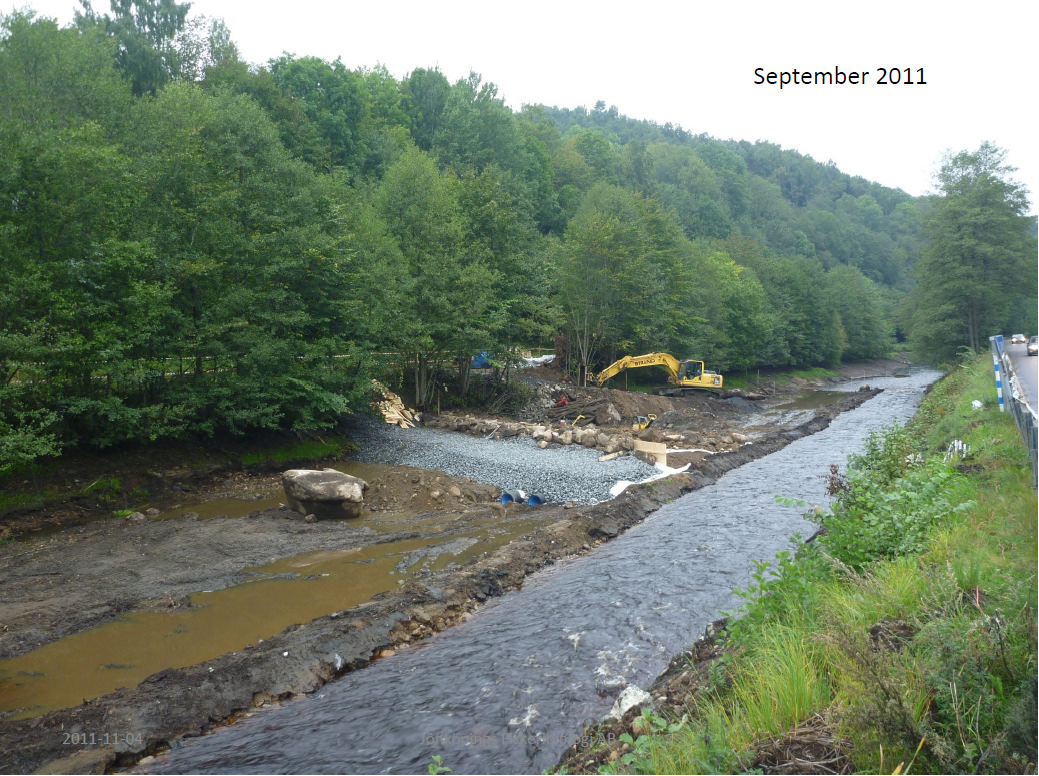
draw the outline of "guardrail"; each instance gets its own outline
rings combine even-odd
[[[1004,349],[1002,335],[990,336],[1000,411],[1010,411],[1028,449],[1033,471],[1033,487],[1039,486],[1039,418],[1034,410],[1026,403],[1018,386],[1018,379],[1011,360]]]

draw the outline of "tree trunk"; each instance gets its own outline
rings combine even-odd
[[[967,300],[968,310],[968,333],[969,345],[974,352],[979,352],[978,335],[978,328],[977,317],[973,297],[968,296]]]
[[[463,353],[458,355],[459,363],[458,388],[460,397],[464,398],[467,394],[470,387],[471,369],[472,360]]]
[[[420,377],[420,366],[421,356],[416,353],[416,358],[414,371],[415,393],[415,403],[416,407],[421,406],[421,393],[422,389]]]

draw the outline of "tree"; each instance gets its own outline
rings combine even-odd
[[[243,65],[237,46],[230,37],[230,33],[222,19],[210,19],[205,16],[194,16],[188,20],[177,35],[174,43],[179,61],[179,76],[181,80],[200,82],[204,80],[209,70],[213,68],[239,67]]]
[[[110,0],[112,16],[99,14],[93,10],[90,0],[80,0],[84,10],[76,13],[76,24],[82,28],[100,27],[117,41],[117,62],[130,78],[135,95],[154,94],[168,81],[180,74],[180,55],[175,40],[184,27],[190,3],[179,3],[174,0]]]
[[[384,66],[378,65],[374,69],[359,71],[367,90],[371,128],[368,134],[367,153],[362,172],[365,177],[381,179],[387,170],[399,157],[402,150],[415,142],[409,131],[411,121],[405,110],[403,86],[397,82]]]
[[[601,181],[588,192],[576,216],[571,220],[557,258],[561,305],[566,319],[572,352],[583,375],[596,360],[611,362],[619,355],[651,350],[683,350],[695,318],[695,306],[688,303],[692,281],[686,255],[688,245],[672,215],[662,209],[659,203]]]
[[[718,185],[715,174],[700,157],[690,148],[669,143],[658,142],[650,145],[646,150],[647,162],[651,169],[650,176],[655,183],[655,194],[666,206],[674,211],[686,234],[692,239],[705,236],[721,238],[727,237],[732,228],[722,192]]]
[[[497,87],[492,83],[483,83],[480,74],[471,72],[468,78],[460,80],[450,89],[433,138],[432,152],[442,168],[450,167],[460,173],[468,167],[480,172],[491,162],[503,169],[516,173],[522,168],[521,147],[512,112],[497,95]]]
[[[172,84],[153,100],[141,101],[132,150],[146,183],[147,198],[139,213],[156,237],[158,273],[174,285],[174,296],[164,307],[172,318],[154,355],[167,358],[183,376],[167,382],[166,400],[181,420],[181,432],[245,431],[257,428],[311,429],[329,426],[367,387],[365,349],[356,346],[348,329],[353,243],[339,198],[306,164],[291,158],[279,139],[277,128],[255,101],[221,87],[209,93],[192,84]]]
[[[128,111],[132,97],[114,62],[115,45],[98,30],[78,31],[71,29],[59,29],[53,19],[35,18],[32,12],[16,12],[8,16],[0,15],[0,124],[5,132],[31,136],[42,130],[80,124],[85,121],[96,121],[107,135],[111,133]]]
[[[1002,330],[1020,297],[1027,296],[1035,307],[1036,238],[1030,233],[1031,221],[1026,215],[1029,204],[1025,187],[1009,177],[1016,169],[1005,164],[1006,151],[986,141],[975,151],[948,156],[935,178],[940,194],[924,226],[928,241],[916,270],[917,286],[909,298],[913,309],[909,330],[917,348],[925,355],[944,361],[954,358],[960,348],[983,349],[987,336]],[[1024,276],[1032,282],[1021,282]]]
[[[467,256],[464,249],[465,226],[458,200],[456,178],[440,174],[431,158],[417,148],[409,148],[389,170],[374,196],[375,207],[396,240],[403,257],[410,303],[393,323],[406,331],[404,348],[415,356],[415,404],[426,407],[434,395],[436,367],[450,356],[465,350],[486,337],[491,325],[494,276],[480,257]]]
[[[451,86],[445,76],[437,69],[416,68],[403,80],[402,89],[404,96],[404,108],[410,119],[413,138],[418,147],[427,152],[432,149],[434,138],[439,128],[451,90]]]
[[[800,256],[770,255],[760,243],[732,235],[720,244],[731,258],[741,265],[752,269],[766,292],[775,315],[773,334],[761,351],[758,363],[763,365],[800,367],[839,362],[846,338],[827,286],[825,272],[817,259]]]
[[[827,283],[831,300],[840,318],[847,342],[842,357],[850,360],[886,357],[890,349],[892,338],[885,309],[876,285],[853,266],[839,265],[827,271]]]
[[[745,370],[763,361],[773,334],[776,316],[772,310],[766,293],[753,270],[737,264],[724,252],[697,251],[692,257],[695,279],[694,289],[689,302],[697,317],[697,325],[683,355],[703,360],[714,370]]]
[[[746,211],[750,197],[747,181],[747,166],[743,159],[719,141],[708,140],[695,148],[696,154],[714,171],[718,184],[726,198],[729,212],[736,218]]]
[[[321,138],[319,146],[303,154],[304,158],[316,167],[323,168],[329,165],[342,166],[354,172],[361,166],[367,151],[367,132],[369,120],[367,87],[360,75],[347,69],[339,59],[329,63],[315,57],[296,58],[286,55],[270,62],[269,69],[276,83],[284,96],[301,104],[306,115]]]
[[[543,241],[537,231],[526,189],[516,177],[492,164],[478,174],[470,170],[460,177],[459,199],[464,217],[464,244],[468,261],[481,263],[492,269],[496,275],[495,298],[503,313],[493,334],[495,342],[485,341],[480,346],[511,349],[517,345],[549,341],[554,330],[555,310],[549,297],[551,290],[544,259]]]
[[[580,154],[592,169],[597,180],[612,182],[616,179],[615,169],[617,162],[617,154],[608,138],[598,129],[576,131],[568,141],[568,145]]]

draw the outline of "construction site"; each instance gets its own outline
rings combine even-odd
[[[358,418],[343,428],[356,447],[347,459],[291,461],[292,468],[333,468],[365,481],[364,504],[356,520],[317,520],[286,507],[280,471],[268,465],[244,467],[218,455],[190,467],[143,459],[130,464],[97,457],[52,475],[80,482],[103,473],[148,494],[131,514],[113,519],[110,502],[75,497],[8,514],[4,529],[16,540],[0,545],[0,583],[5,587],[0,644],[5,770],[28,771],[55,760],[57,768],[80,772],[138,762],[185,735],[194,735],[276,700],[311,693],[330,680],[437,636],[542,568],[590,552],[674,499],[816,431],[877,393],[863,384],[840,392],[796,378],[768,392],[723,397],[702,391],[676,397],[571,384],[543,366],[521,372],[535,398],[513,417],[454,412],[415,414],[387,390],[374,418]],[[110,728],[115,720],[141,737],[71,753],[50,731]],[[892,362],[871,365],[872,374],[890,373],[902,365]]]

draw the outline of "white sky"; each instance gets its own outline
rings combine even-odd
[[[1039,165],[1035,124],[1035,37],[1039,3],[1014,0],[923,2],[916,0],[856,2],[704,2],[696,0],[614,4],[534,0],[519,4],[487,0],[330,2],[326,0],[194,0],[191,13],[223,18],[246,61],[260,64],[284,52],[342,60],[349,68],[383,65],[398,79],[417,67],[438,67],[452,83],[474,70],[499,87],[499,96],[515,109],[526,103],[592,108],[599,99],[629,117],[673,124],[722,139],[768,140],[825,162],[832,159],[842,171],[920,195],[928,192],[944,151],[974,150],[986,139],[1008,150],[1008,163],[1019,169],[1015,177],[1029,188],[1035,213],[1039,189]],[[831,70],[836,66],[845,71],[870,71],[867,86],[754,86],[754,70]],[[5,11],[24,4],[63,23],[70,21],[77,0],[0,0]],[[927,85],[877,86],[880,68],[924,68]],[[94,0],[96,10],[108,12],[106,0]]]

